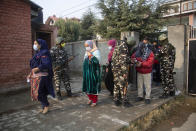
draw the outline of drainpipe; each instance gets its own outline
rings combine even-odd
[[[181,17],[182,9],[182,0],[180,0],[180,26],[182,23],[182,15]]]

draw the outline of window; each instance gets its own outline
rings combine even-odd
[[[188,10],[192,10],[192,2],[189,2],[188,5]]]
[[[179,13],[179,6],[177,4],[174,8],[174,12],[177,13]]]
[[[177,7],[175,10],[175,13],[179,13],[179,9]]]
[[[196,1],[194,1],[194,9],[196,9]]]
[[[188,3],[184,3],[186,4],[183,4],[183,11],[187,11],[188,9]]]

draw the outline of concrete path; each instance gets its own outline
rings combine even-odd
[[[53,131],[113,131],[118,129],[124,126],[128,126],[130,122],[142,116],[156,108],[166,102],[169,99],[164,100],[158,99],[161,89],[160,87],[153,87],[152,92],[152,102],[150,105],[146,105],[143,101],[135,103],[135,99],[137,95],[137,91],[129,91],[128,96],[129,100],[134,106],[129,108],[119,107],[114,106],[112,98],[107,90],[103,90],[99,96],[99,101],[97,107],[91,107],[86,104],[88,100],[85,94],[81,93],[76,93],[81,90],[81,78],[76,78],[71,81],[75,81],[72,85],[74,96],[70,98],[64,97],[63,101],[58,101],[55,99],[50,99],[50,112],[45,115],[37,113],[40,108],[40,104],[36,102],[31,105],[27,106],[24,105],[19,108],[13,110],[4,110],[0,114],[0,130],[7,131]],[[27,99],[27,95],[21,94],[18,97],[16,93],[13,98],[18,98],[12,104],[17,105],[18,102],[22,105],[22,101]],[[5,101],[3,103],[5,107],[8,103],[9,105],[9,100],[13,97],[8,98],[0,99]],[[3,108],[2,101],[0,107]],[[9,107],[11,109],[11,104]]]

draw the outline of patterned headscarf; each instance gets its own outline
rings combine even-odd
[[[151,52],[152,52],[150,48],[149,50],[148,44],[140,43],[135,55],[137,57],[141,57],[142,58],[142,62],[143,61],[147,60]]]
[[[92,50],[93,48],[93,41],[92,40],[89,40],[85,41],[86,45],[87,43]]]
[[[97,47],[95,43],[91,40],[84,41],[86,42],[84,43],[88,44],[91,49],[91,51],[90,51],[93,56],[94,56],[100,61],[101,58],[100,53],[100,52]],[[84,58],[85,60],[88,56],[86,51]]]

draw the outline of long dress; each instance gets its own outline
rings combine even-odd
[[[92,53],[93,56],[89,59],[90,58],[85,55],[85,57],[83,65],[83,86],[82,90],[87,94],[98,95],[98,94],[101,90],[101,78],[100,71],[99,56],[98,56],[95,54],[99,52],[97,51],[96,51]]]

